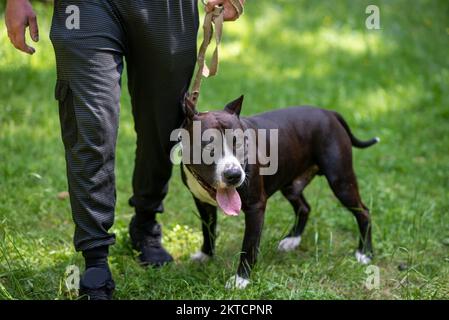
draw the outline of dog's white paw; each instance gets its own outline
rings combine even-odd
[[[301,236],[297,236],[299,237],[288,237],[280,241],[279,245],[278,246],[278,250],[281,251],[286,252],[291,251],[297,248],[300,244],[301,240]]]
[[[227,282],[225,286],[226,289],[244,289],[249,285],[250,281],[251,280],[247,279],[241,277],[237,275],[233,276],[227,281]]]
[[[203,263],[207,262],[211,258],[210,256],[206,254],[201,251],[198,251],[191,255],[191,260],[196,262]]]
[[[364,265],[366,265],[370,263],[372,259],[368,256],[364,254],[358,250],[355,253],[356,260],[360,263]]]

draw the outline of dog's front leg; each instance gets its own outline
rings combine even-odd
[[[213,255],[215,250],[216,228],[217,218],[217,208],[209,204],[203,202],[194,197],[195,203],[197,208],[199,212],[202,223],[203,243],[201,250],[193,254],[191,257],[192,260],[200,262],[205,262],[210,259]]]
[[[263,227],[266,202],[264,201],[250,207],[244,211],[245,215],[245,230],[242,251],[240,257],[240,261],[236,276],[231,277],[226,284],[226,288],[233,288],[244,289],[249,284],[250,280],[249,281],[251,270],[256,262]]]

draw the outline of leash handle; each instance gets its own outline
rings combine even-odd
[[[196,73],[190,94],[186,98],[195,109],[196,107],[200,93],[202,79],[203,77],[207,78],[216,75],[218,71],[219,57],[219,47],[221,42],[224,18],[224,10],[223,6],[215,6],[214,10],[206,14],[204,19],[203,28],[204,37],[199,50],[197,58],[198,69]],[[215,47],[211,60],[210,69],[206,63],[206,52],[213,38],[214,34],[215,33]],[[214,32],[214,25],[215,27],[215,32]]]
[[[232,5],[236,11],[239,18],[244,12],[244,8],[242,2],[239,0],[230,0],[230,1]]]

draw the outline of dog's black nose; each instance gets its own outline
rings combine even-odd
[[[242,175],[241,171],[239,168],[233,167],[234,168],[226,169],[223,173],[223,175],[226,183],[231,184],[236,184],[240,182]]]

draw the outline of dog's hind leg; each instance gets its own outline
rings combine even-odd
[[[371,235],[371,220],[369,210],[363,203],[360,196],[356,177],[353,166],[352,155],[352,146],[354,142],[354,137],[350,137],[348,126],[340,120],[338,125],[331,124],[332,134],[330,134],[321,143],[318,161],[320,170],[326,177],[331,188],[335,195],[339,200],[348,210],[352,212],[357,222],[360,234],[359,245],[355,255],[358,261],[363,264],[369,264],[372,258],[373,254]],[[355,143],[361,147],[375,143],[375,138],[373,141],[367,144],[359,141]]]
[[[357,221],[360,233],[360,237],[358,249],[355,254],[357,261],[363,264],[369,264],[372,259],[373,253],[371,235],[371,222],[369,210],[363,203],[359,194],[356,177],[350,164],[350,167],[346,167],[346,170],[338,170],[325,175],[335,195],[344,206],[353,213]],[[349,166],[347,162],[344,166]]]
[[[295,222],[293,227],[287,237],[280,241],[278,248],[279,251],[291,251],[297,248],[301,241],[301,236],[305,228],[311,209],[309,205],[304,197],[303,192],[304,188],[308,185],[315,175],[318,170],[315,166],[309,170],[302,176],[296,179],[289,185],[280,190],[291,204],[295,213]]]
[[[217,216],[217,208],[209,204],[203,202],[194,197],[195,203],[197,208],[199,212],[202,223],[203,243],[201,250],[195,253],[190,258],[195,261],[202,262],[209,260],[209,258],[213,256],[215,249],[216,232]]]

